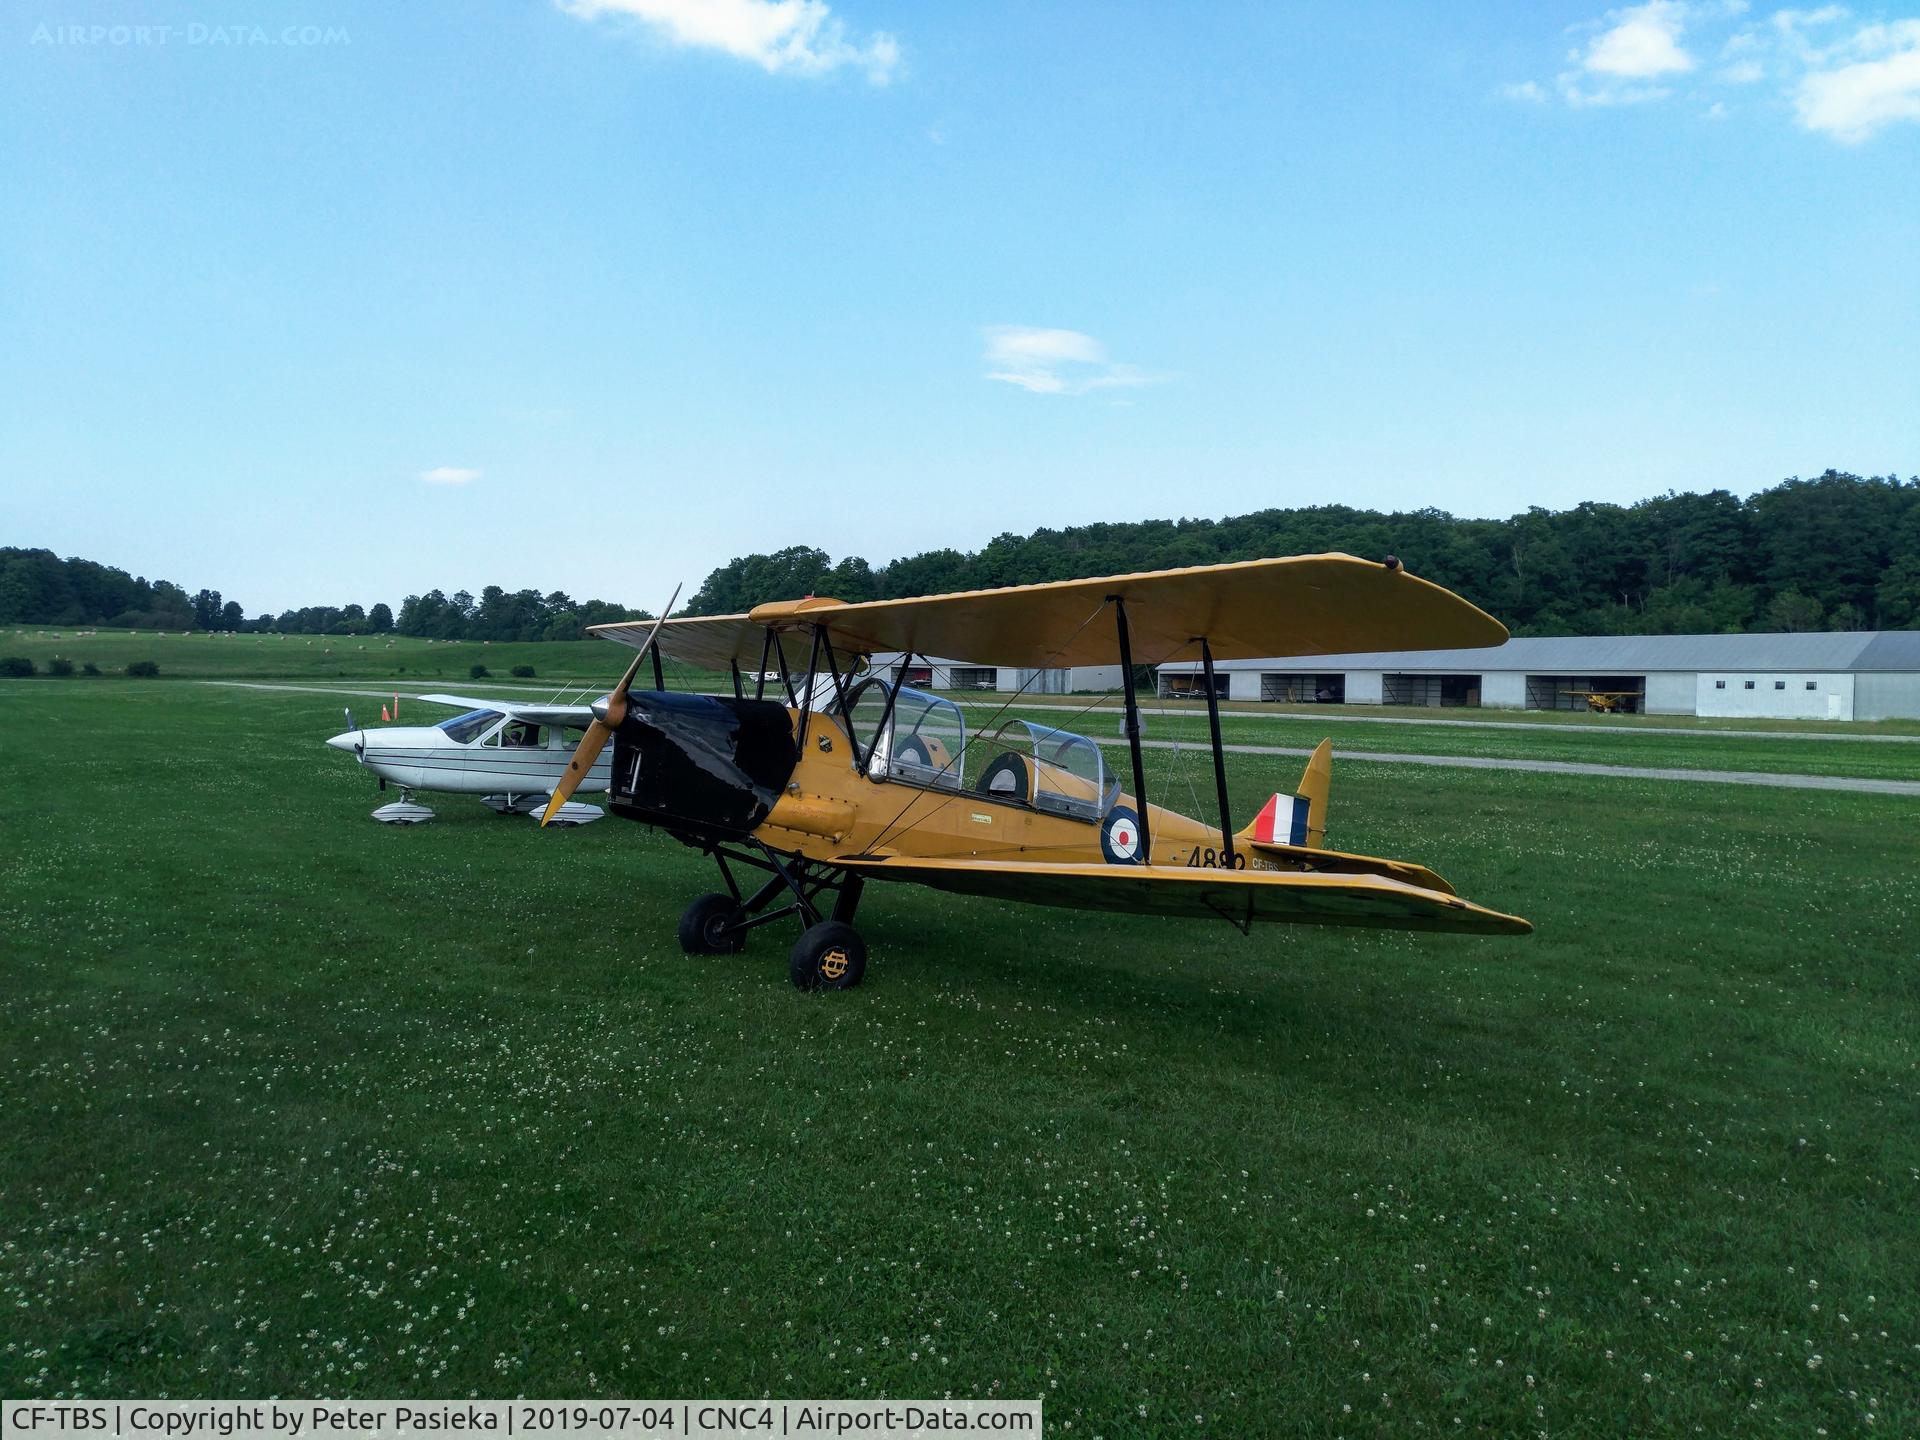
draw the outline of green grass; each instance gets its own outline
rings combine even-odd
[[[104,680],[0,686],[0,1394],[1037,1395],[1056,1434],[1909,1434],[1920,1428],[1920,1126],[1920,889],[1911,799],[1336,763],[1333,842],[1434,864],[1470,897],[1536,921],[1522,941],[1218,927],[1012,907],[874,886],[860,916],[874,959],[862,990],[805,998],[785,982],[786,931],[760,930],[744,957],[687,959],[672,941],[680,906],[713,883],[698,857],[619,820],[554,834],[446,796],[431,827],[378,828],[366,775],[319,743],[335,723],[330,697]],[[1297,771],[1248,760],[1233,799],[1247,808]]]

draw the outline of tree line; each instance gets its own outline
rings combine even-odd
[[[1220,520],[1186,519],[1102,524],[1001,535],[974,553],[940,548],[879,567],[805,546],[737,558],[711,573],[685,609],[690,615],[737,613],[763,601],[817,594],[853,602],[1295,554],[1340,551],[1368,558],[1397,555],[1412,572],[1461,593],[1522,634],[1701,633],[1920,628],[1920,478],[1860,477],[1830,471],[1814,479],[1792,478],[1743,500],[1727,490],[1662,495],[1628,506],[1588,503],[1560,512],[1536,507],[1504,519],[1461,519],[1435,509],[1386,513],[1337,505],[1270,509]]]
[[[588,626],[625,620],[653,618],[647,611],[597,599],[576,602],[564,592],[541,593],[530,589],[508,592],[498,585],[485,587],[477,599],[464,589],[449,597],[439,590],[406,597],[394,627],[402,634],[440,639],[507,640],[570,640],[584,638]]]
[[[859,601],[1332,550],[1373,558],[1396,554],[1412,572],[1457,590],[1522,634],[1698,633],[1920,628],[1920,479],[1828,473],[1812,479],[1790,479],[1743,499],[1726,490],[1667,494],[1628,506],[1588,503],[1560,512],[1536,507],[1503,519],[1462,519],[1434,509],[1386,513],[1335,505],[1268,509],[1236,517],[1109,523],[998,536],[976,552],[936,549],[881,565],[804,546],[735,558],[708,575],[683,614],[736,614],[764,601],[815,594]],[[331,634],[397,633],[436,639],[548,640],[581,638],[589,625],[650,616],[644,611],[611,602],[501,587],[407,595],[397,615],[384,603],[313,606],[251,617],[217,591],[137,578],[115,568],[42,550],[0,548],[0,623]]]
[[[0,623],[85,627],[348,635],[397,633],[428,638],[510,641],[583,638],[587,625],[649,617],[645,611],[602,600],[576,601],[564,592],[506,591],[500,586],[487,586],[477,598],[463,589],[450,597],[438,590],[407,596],[397,617],[388,603],[318,605],[248,616],[241,604],[210,588],[191,593],[175,582],[134,577],[124,570],[79,558],[63,559],[47,549],[0,548]]]

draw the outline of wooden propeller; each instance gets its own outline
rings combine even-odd
[[[615,688],[609,695],[604,707],[605,718],[595,717],[590,723],[541,817],[540,826],[544,828],[572,796],[597,759],[606,742],[625,718],[630,687],[677,598],[681,587],[677,586],[670,600]]]

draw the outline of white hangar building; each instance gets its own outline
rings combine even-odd
[[[1011,693],[1024,690],[1030,694],[1064,694],[1118,690],[1122,684],[1119,664],[1037,670],[980,664],[946,658],[915,655],[907,668],[905,684],[933,690],[982,690]],[[866,673],[883,675],[890,681],[897,678],[903,656],[895,652],[872,656]]]
[[[1215,684],[1225,699],[1252,701],[1520,709],[1585,709],[1587,692],[1641,693],[1622,707],[1653,714],[1846,720],[1920,716],[1920,631],[1512,638],[1502,646],[1459,650],[1387,652],[1216,662]],[[1204,693],[1199,663],[1160,666],[1158,691],[1164,698]]]

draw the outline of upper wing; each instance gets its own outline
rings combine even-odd
[[[840,671],[855,670],[864,656],[874,652],[838,627],[838,617],[846,612],[868,608],[827,599],[812,599],[759,606],[749,614],[668,619],[659,631],[658,648],[663,658],[711,670],[725,670],[734,663],[749,671],[760,671],[764,659],[770,670],[778,667],[776,653],[767,643],[767,631],[800,631],[822,618],[816,611],[832,611],[835,618],[829,629]],[[589,627],[591,634],[639,648],[653,628],[651,622],[623,622]],[[804,671],[810,648],[809,638],[789,639],[783,651],[789,672]]]
[[[497,697],[477,698],[443,694],[426,694],[415,697],[420,701],[470,710],[486,709],[544,725],[587,725],[593,718],[591,708],[586,705],[563,705],[528,703]]]
[[[657,645],[662,658],[708,670],[724,671],[734,663],[751,672],[760,670],[767,628],[745,615],[669,619],[660,629]],[[626,622],[589,627],[592,634],[637,648],[643,645],[652,628],[652,622]],[[789,641],[786,656],[789,671],[804,670],[806,659]],[[855,655],[835,652],[843,670],[851,669]],[[776,667],[772,650],[766,651],[768,667]],[[807,642],[801,639],[798,649],[805,649]]]
[[[1150,665],[1198,656],[1201,636],[1220,660],[1402,649],[1469,648],[1499,645],[1507,639],[1506,627],[1454,593],[1396,568],[1338,553],[1263,560],[855,604],[813,598],[758,606],[747,615],[669,620],[659,634],[661,655],[718,669],[731,662],[758,669],[765,632],[825,626],[839,656],[903,652],[1037,668],[1110,664],[1118,659],[1114,622],[1102,612],[1113,598],[1125,600],[1135,662]],[[650,627],[631,623],[591,627],[597,634],[638,646]]]
[[[866,879],[907,881],[953,892],[1046,905],[1201,918],[1224,918],[1240,926],[1263,921],[1495,934],[1526,934],[1533,929],[1529,921],[1472,904],[1455,896],[1377,874],[1345,874],[1036,862],[878,856],[837,859],[832,863]]]

